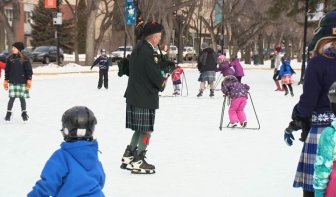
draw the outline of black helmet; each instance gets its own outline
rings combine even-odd
[[[84,106],[75,106],[65,111],[62,117],[62,128],[61,130],[65,141],[70,141],[85,140],[92,141],[93,139],[93,134],[97,121],[92,111],[86,107]]]
[[[331,86],[329,89],[328,96],[329,99],[332,112],[336,114],[336,80]]]

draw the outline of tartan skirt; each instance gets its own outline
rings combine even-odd
[[[314,192],[313,184],[314,164],[316,156],[317,151],[317,147],[320,136],[322,132],[325,127],[312,127],[308,135],[303,147],[297,169],[293,185],[293,187],[302,187],[304,191]]]
[[[26,88],[26,84],[13,84],[9,83],[9,97],[20,98],[30,98],[28,89]]]
[[[140,132],[150,131],[154,131],[155,111],[155,109],[152,109],[142,108],[127,104],[126,107],[126,128],[132,129],[132,130]]]
[[[281,83],[283,84],[287,84],[285,85],[289,84],[293,84],[294,83],[294,79],[293,76],[289,75],[287,76],[283,76],[281,79]]]
[[[216,81],[216,72],[214,71],[204,71],[206,72],[202,72],[199,77],[198,80],[198,81],[203,82],[208,81],[209,83],[212,82]]]

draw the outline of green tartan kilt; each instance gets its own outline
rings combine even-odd
[[[138,132],[154,131],[155,111],[155,109],[152,109],[142,108],[127,104],[126,109],[126,127]]]
[[[26,88],[26,84],[13,84],[9,83],[9,97],[20,98],[30,98],[28,89]]]

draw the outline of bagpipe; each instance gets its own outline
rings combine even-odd
[[[175,69],[176,69],[175,64],[173,61],[167,60],[169,59],[165,57],[162,53],[161,48],[160,50],[160,45],[158,45],[158,48],[160,53],[161,61],[159,62],[161,71],[163,71],[165,73],[169,73],[171,75]]]

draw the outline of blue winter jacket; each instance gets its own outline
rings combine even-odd
[[[98,159],[98,143],[95,141],[91,142],[87,141],[78,141],[74,142],[63,142],[60,149],[54,152],[54,153],[45,165],[41,175],[41,180],[37,181],[31,192],[26,196],[31,197],[47,197],[51,196],[56,197],[77,197],[81,196],[90,197],[105,197],[102,191],[105,181],[105,174],[101,163]]]
[[[281,77],[286,76],[290,76],[294,73],[291,71],[293,71],[290,65],[290,62],[285,60],[286,61],[283,61],[281,66],[280,69],[279,76]]]

